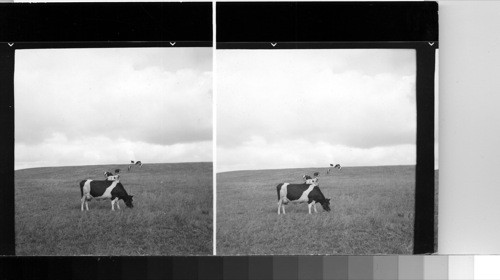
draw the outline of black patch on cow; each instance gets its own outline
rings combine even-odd
[[[105,191],[114,181],[110,181],[106,180],[107,181],[91,181],[90,184],[90,195],[93,197],[99,197],[103,195]]]
[[[106,180],[104,181],[99,181],[95,180],[90,182],[90,195],[93,197],[99,197],[103,195],[108,187],[113,184],[114,181],[110,181]],[[128,195],[123,186],[120,182],[118,182],[111,192],[111,199],[113,199],[117,197],[121,199],[125,198]]]

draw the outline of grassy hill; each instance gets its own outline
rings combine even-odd
[[[126,165],[86,166],[36,168],[15,171],[15,197],[16,255],[203,255],[212,254],[212,163],[174,163],[172,164],[146,164],[141,167],[135,167],[128,173]],[[111,204],[109,200],[88,202],[90,211],[80,212],[80,191],[79,182],[84,179],[104,179],[103,171],[112,171],[119,167],[122,171],[120,180],[129,194],[134,195],[134,208],[130,209],[120,200],[121,210],[111,211]]]
[[[335,169],[328,175],[322,170],[316,168],[245,171],[226,172],[217,174],[217,254],[225,255],[268,254],[297,254],[301,255],[316,254],[412,254],[415,180],[415,166],[381,166],[379,167],[346,167],[339,171]],[[289,204],[286,208],[286,215],[278,215],[276,185],[281,182],[301,183],[303,174],[311,174],[315,171],[321,171],[320,188],[327,198],[331,198],[331,212],[324,212],[321,206],[317,205],[318,213],[309,215],[307,204]]]

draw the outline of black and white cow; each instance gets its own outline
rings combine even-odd
[[[142,162],[141,161],[137,161],[135,164],[136,165],[140,165],[138,166],[142,167]]]
[[[342,168],[340,164],[334,164],[336,165],[330,164],[331,167],[341,170],[341,168]]]
[[[325,197],[319,188],[316,184],[299,184],[281,183],[277,185],[278,203],[278,214],[280,214],[280,209],[283,208],[283,214],[285,214],[285,205],[290,202],[299,203],[308,203],[309,213],[311,215],[311,208],[314,207],[314,210],[317,214],[316,203],[320,203],[325,211],[330,211],[330,199],[325,198]]]
[[[111,204],[113,212],[114,208],[115,202],[119,210],[119,199],[121,199],[125,202],[126,206],[131,208],[133,207],[132,198],[134,196],[128,194],[119,180],[113,181],[106,180],[104,181],[87,179],[80,182],[81,196],[81,211],[84,211],[84,203],[87,211],[89,210],[88,206],[88,202],[94,198],[98,200],[103,199],[111,199]]]
[[[120,175],[118,174],[114,175],[110,172],[104,172],[104,177],[105,175],[106,180],[110,181],[114,181],[119,179]]]
[[[314,179],[308,175],[303,175],[303,179],[305,180],[305,184],[312,184],[314,183]]]
[[[336,165],[330,164],[330,167],[333,167],[335,169],[341,170],[342,168],[340,164],[334,164]],[[328,174],[331,172],[331,168],[328,168],[327,172],[325,173]]]

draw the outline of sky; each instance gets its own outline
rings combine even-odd
[[[188,162],[212,161],[212,48],[107,48],[103,49],[65,49],[17,50],[15,60],[15,169],[50,166],[121,164],[139,160],[145,163]]]
[[[218,50],[216,61],[217,114],[217,171],[284,168],[325,167],[331,163],[346,166],[404,165],[416,163],[416,51],[408,49],[331,49],[327,50]]]

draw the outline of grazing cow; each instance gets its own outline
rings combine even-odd
[[[280,214],[280,209],[283,208],[283,214],[285,214],[285,205],[289,202],[301,203],[308,202],[309,214],[311,214],[311,208],[314,207],[315,214],[316,212],[317,214],[316,203],[320,203],[325,211],[330,211],[330,199],[325,198],[325,197],[319,188],[316,184],[299,184],[281,183],[277,185],[278,205],[278,214]]]
[[[142,167],[142,162],[141,161],[137,161],[135,164],[136,165],[140,165],[138,166]]]
[[[114,208],[115,202],[119,210],[119,199],[121,199],[125,202],[126,206],[131,208],[133,207],[132,198],[134,196],[128,194],[121,183],[118,180],[114,181],[109,181],[107,180],[103,181],[87,179],[80,182],[81,196],[81,211],[84,211],[84,203],[87,211],[89,210],[88,205],[88,201],[92,200],[92,198],[96,198],[97,200],[104,199],[111,199],[111,204],[113,212]]]

